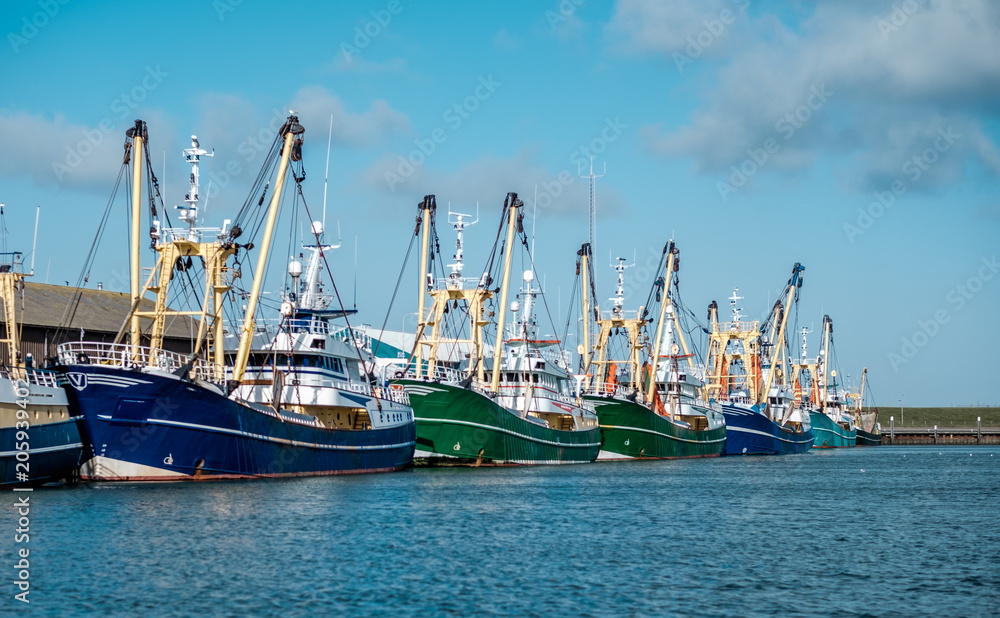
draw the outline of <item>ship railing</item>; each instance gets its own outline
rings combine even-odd
[[[51,371],[20,367],[0,369],[0,378],[17,382],[25,382],[31,385],[47,387],[59,387],[57,374]]]
[[[119,344],[81,341],[60,344],[57,349],[60,364],[67,365],[92,364],[130,369],[154,369],[166,372],[175,372],[189,363],[188,355],[165,350],[127,344]],[[187,374],[195,379],[218,383],[225,372],[222,366],[204,359],[196,358],[191,361],[191,368]]]
[[[173,242],[181,240],[188,240],[191,233],[191,227],[184,227],[182,228],[164,228],[160,230],[162,242]],[[199,243],[205,238],[210,238],[213,240],[221,240],[225,238],[228,232],[225,228],[207,227],[196,227],[194,230]]]
[[[435,283],[436,289],[440,290],[451,289],[476,289],[480,287],[480,279],[475,277],[471,278],[456,278],[447,277],[443,278],[436,278]]]
[[[438,365],[431,371],[426,367],[418,374],[413,363],[405,369],[404,377],[408,379],[414,379],[425,380],[449,383],[455,383],[460,381],[465,378],[465,374],[452,368]]]
[[[0,273],[22,273],[22,252],[5,252],[0,254]]]
[[[589,395],[609,395],[617,397],[626,397],[632,393],[631,387],[627,384],[608,382],[592,382],[583,393]]]
[[[332,337],[349,345],[356,345],[362,349],[368,351],[372,349],[372,340],[371,336],[357,329],[348,328],[347,326],[340,326],[329,332]]]
[[[605,310],[600,313],[602,319],[607,320],[631,320],[640,318],[638,310],[621,310],[617,311],[613,310]]]
[[[750,331],[757,330],[759,325],[759,321],[737,321],[739,322],[731,321],[720,323],[720,327],[723,332]]]

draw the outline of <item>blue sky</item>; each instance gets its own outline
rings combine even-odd
[[[576,250],[587,237],[587,182],[578,178],[578,163],[594,152],[599,172],[597,264],[602,298],[612,293],[608,253],[639,256],[630,289],[637,305],[650,283],[641,264],[672,235],[681,249],[683,298],[699,317],[712,299],[723,301],[739,285],[747,313],[762,318],[798,260],[806,267],[798,323],[820,329],[823,314],[833,317],[841,373],[856,376],[866,365],[880,406],[997,404],[993,352],[1000,340],[996,309],[1000,302],[1000,183],[1000,104],[1000,8],[987,0],[814,3],[726,0],[481,2],[466,6],[416,0],[286,4],[225,0],[184,3],[44,1],[5,3],[0,60],[6,84],[0,99],[0,189],[11,248],[29,251],[36,204],[43,208],[35,280],[75,281],[117,174],[125,130],[136,117],[148,121],[155,169],[164,166],[167,202],[177,203],[187,186],[180,152],[193,132],[216,156],[202,166],[203,180],[213,180],[206,221],[216,226],[242,204],[261,160],[258,135],[288,109],[296,109],[306,129],[307,196],[314,210],[321,204],[328,123],[335,116],[328,208],[329,228],[338,220],[345,246],[332,257],[342,290],[353,285],[354,238],[359,258],[358,304],[363,321],[381,324],[423,194],[435,193],[441,206],[471,212],[479,205],[483,223],[469,231],[468,273],[481,269],[506,191],[518,191],[529,205],[539,190],[535,260],[554,305],[568,306]],[[125,289],[119,274],[127,257],[123,213],[105,238],[89,285]],[[398,324],[416,305],[405,287],[388,324]]]

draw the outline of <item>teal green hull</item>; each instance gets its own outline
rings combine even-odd
[[[599,420],[603,444],[600,459],[623,459],[638,458],[663,459],[712,457],[721,455],[726,441],[726,426],[722,426],[711,430],[696,430],[678,425],[637,403],[601,397],[584,397],[595,407]]]
[[[417,440],[415,463],[469,464],[474,465],[524,465],[592,462],[597,458],[601,445],[599,428],[576,431],[557,430],[528,421],[502,407],[478,392],[440,383],[402,379],[392,381],[407,392],[416,418]]]
[[[817,411],[810,411],[810,419],[814,436],[813,448],[843,448],[856,446],[856,431],[845,429],[836,423],[825,414]]]

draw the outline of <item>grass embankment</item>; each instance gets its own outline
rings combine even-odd
[[[900,420],[900,407],[880,406],[878,419],[884,429],[888,429],[890,417],[895,417],[895,427],[931,427],[935,425],[942,427],[977,427],[977,417],[981,417],[983,427],[995,427],[1000,426],[1000,407],[953,407],[903,408],[903,420],[905,424]]]

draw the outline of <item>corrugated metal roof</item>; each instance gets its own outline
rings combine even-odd
[[[26,326],[35,326],[45,328],[56,328],[65,322],[69,312],[67,308],[77,292],[81,292],[80,302],[69,328],[113,333],[117,333],[129,311],[131,302],[128,294],[104,290],[86,289],[25,281],[23,296],[23,315],[21,299],[17,300],[16,317]],[[172,338],[191,338],[197,331],[197,321],[188,316],[177,316],[168,321],[165,336]],[[155,303],[145,298],[141,304],[141,310],[152,310]],[[148,331],[151,320],[143,318],[141,322],[144,333]],[[0,324],[4,318],[0,313]]]

